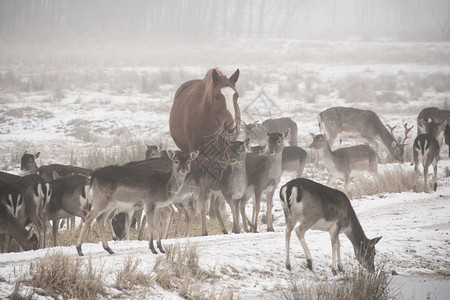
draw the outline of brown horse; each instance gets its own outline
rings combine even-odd
[[[237,102],[238,96],[235,86],[239,76],[239,68],[228,78],[216,69],[211,69],[207,73],[204,79],[191,80],[184,83],[180,86],[176,93],[170,115],[169,123],[171,136],[176,144],[181,150],[189,153],[198,149],[203,156],[208,157],[209,148],[213,147],[221,152],[221,141],[233,141],[238,137],[240,128],[240,110]]]

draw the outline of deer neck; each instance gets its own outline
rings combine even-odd
[[[172,170],[172,174],[167,183],[167,189],[166,187],[167,193],[167,197],[168,199],[172,199],[180,190],[185,180],[186,176],[186,174],[178,174],[177,172],[173,171]]]
[[[268,162],[269,166],[269,174],[273,176],[273,177],[277,177],[281,176],[282,168],[282,151],[279,152],[272,156],[269,156]]]
[[[381,126],[378,126],[379,130],[379,137],[386,148],[390,151],[392,147],[391,147],[393,142],[396,141],[384,126],[381,123]]]
[[[349,214],[349,227],[345,232],[346,236],[348,237],[352,244],[354,249],[355,254],[358,255],[361,251],[363,246],[367,244],[368,240],[358,220],[354,211],[352,210]]]
[[[9,216],[7,218],[6,234],[7,233],[13,237],[21,246],[25,248],[24,245],[26,245],[28,241],[27,239],[28,233],[25,228],[22,227],[18,222],[18,221],[13,218]]]
[[[335,164],[335,155],[328,144],[329,143],[325,143],[324,147],[320,148],[319,152],[321,156],[324,161],[326,166],[330,166]]]

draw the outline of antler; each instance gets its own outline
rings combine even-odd
[[[405,131],[405,136],[402,143],[403,145],[405,142],[409,137],[408,138],[408,133],[411,131],[414,126],[413,124],[412,126],[408,128],[407,123],[407,122],[403,124]]]
[[[394,135],[394,130],[397,126],[396,125],[391,127],[389,124],[386,124],[386,125],[389,129],[392,137],[395,139],[396,139]],[[398,143],[400,143],[400,139],[402,138],[398,137],[397,140]]]

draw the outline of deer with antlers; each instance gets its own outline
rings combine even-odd
[[[410,131],[411,131],[414,126],[414,125],[408,128],[408,124],[406,121],[403,125],[405,131],[403,140],[402,142],[401,137],[397,137],[397,142],[400,144],[405,144],[405,141],[409,138],[411,138],[408,135]],[[395,139],[394,130],[397,126],[398,125],[392,126],[391,126],[388,124],[385,125],[389,128],[392,137],[394,137]]]

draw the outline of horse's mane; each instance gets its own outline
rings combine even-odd
[[[206,99],[210,99],[214,96],[212,94],[214,86],[214,83],[212,75],[212,74],[215,69],[217,73],[221,76],[223,76],[223,73],[216,68],[212,68],[214,69],[210,69],[206,74],[203,80],[203,82],[205,86],[205,95]]]

